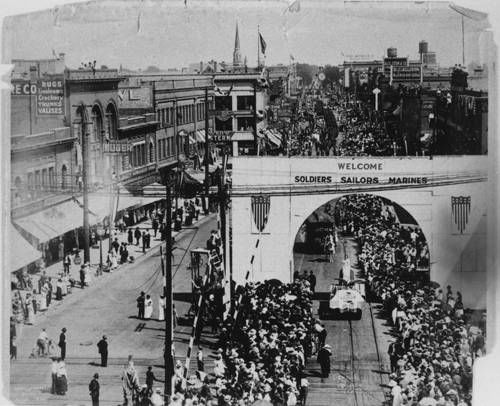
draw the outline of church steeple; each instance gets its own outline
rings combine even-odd
[[[240,44],[238,28],[238,24],[236,23],[235,45],[234,47],[233,56],[233,65],[235,66],[239,66],[242,64],[242,60],[240,50]]]

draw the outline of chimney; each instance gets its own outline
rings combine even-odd
[[[203,71],[203,63],[204,62],[200,61],[199,68],[199,73],[202,73]]]

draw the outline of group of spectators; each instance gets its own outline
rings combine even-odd
[[[307,278],[299,278],[291,284],[283,284],[276,280],[252,283],[239,287],[237,294],[242,298],[234,316],[225,319],[220,336],[212,375],[207,375],[199,370],[183,387],[181,378],[177,380],[176,390],[171,405],[181,405],[189,399],[187,404],[200,405],[252,405],[260,400],[267,404],[292,406],[306,403],[308,381],[303,373],[307,357],[311,355],[315,321],[312,314],[312,292]],[[183,370],[179,364],[175,369],[178,376],[177,370]]]
[[[349,225],[344,230],[355,235],[361,248],[359,260],[369,284],[369,294],[381,302],[392,323],[395,337],[388,349],[391,365],[390,385],[393,405],[465,406],[471,404],[472,382],[472,367],[475,358],[483,354],[485,328],[484,319],[474,323],[470,314],[464,311],[461,292],[454,292],[449,285],[444,292],[437,283],[429,281],[428,277],[417,277],[418,272],[411,268],[412,254],[399,248],[409,246],[423,253],[422,246],[426,245],[424,236],[419,229],[407,233],[392,214],[389,207],[382,198],[368,195],[357,195],[344,198],[341,207]]]
[[[394,152],[394,148],[393,141],[385,129],[383,118],[378,112],[370,111],[362,104],[343,98],[336,101],[334,109],[339,122],[339,141],[337,149],[340,156],[391,156]]]

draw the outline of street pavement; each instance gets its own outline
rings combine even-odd
[[[11,361],[11,377],[10,398],[18,405],[89,405],[88,384],[96,371],[101,375],[101,405],[121,405],[121,373],[129,355],[133,355],[141,383],[144,383],[147,366],[151,365],[156,376],[163,381],[163,355],[165,323],[158,321],[158,301],[164,285],[164,278],[161,271],[159,249],[160,241],[154,240],[151,248],[144,256],[140,247],[132,247],[130,254],[136,256],[136,263],[122,265],[112,273],[106,273],[102,276],[93,278],[91,285],[83,289],[77,288],[62,301],[49,308],[44,314],[37,318],[35,325],[25,326],[18,340],[18,361]],[[211,230],[216,229],[216,216],[211,214],[190,227],[183,229],[175,238],[172,266],[174,293],[191,293],[190,249],[205,247]],[[34,359],[28,357],[42,328],[46,328],[48,335],[57,342],[62,327],[67,327],[67,349],[68,391],[65,396],[52,395],[47,391],[50,384],[50,359]],[[154,310],[152,319],[145,321],[137,319],[136,299],[142,291],[152,296]],[[174,337],[176,358],[184,360],[191,332],[191,326],[178,326]],[[96,345],[103,335],[107,335],[109,346],[109,360],[107,369],[100,367],[100,359]],[[210,353],[207,346],[213,342],[213,336],[205,332],[202,341],[207,359]],[[189,303],[176,301],[177,315],[182,316],[189,308]],[[207,360],[206,367],[210,368],[211,361]],[[157,386],[163,388],[163,383],[159,381]]]
[[[331,366],[331,373],[329,378],[322,382],[320,376],[320,367],[314,356],[310,358],[306,366],[308,378],[310,385],[307,406],[330,406],[334,404],[346,406],[380,406],[384,404],[388,381],[389,361],[387,352],[390,336],[389,330],[384,319],[379,317],[379,308],[377,304],[362,303],[362,318],[358,321],[336,320],[326,320],[322,321],[327,331],[326,343],[331,345],[332,349]],[[304,270],[313,271],[317,279],[316,292],[326,300],[330,285],[338,278],[344,256],[344,246],[341,242],[337,247],[335,260],[332,264],[325,260],[325,255],[316,255],[295,253],[295,269],[302,275]],[[357,265],[357,244],[350,238],[342,238],[345,242],[345,248],[350,259],[356,278],[359,272]],[[319,300],[314,300],[313,305],[316,316],[319,306]]]

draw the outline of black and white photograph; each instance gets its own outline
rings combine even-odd
[[[499,333],[497,292],[497,72],[496,21],[486,7],[442,1],[207,0],[119,0],[13,2],[2,22],[1,152],[2,206],[2,405],[70,406],[494,406],[500,374],[492,358]]]

